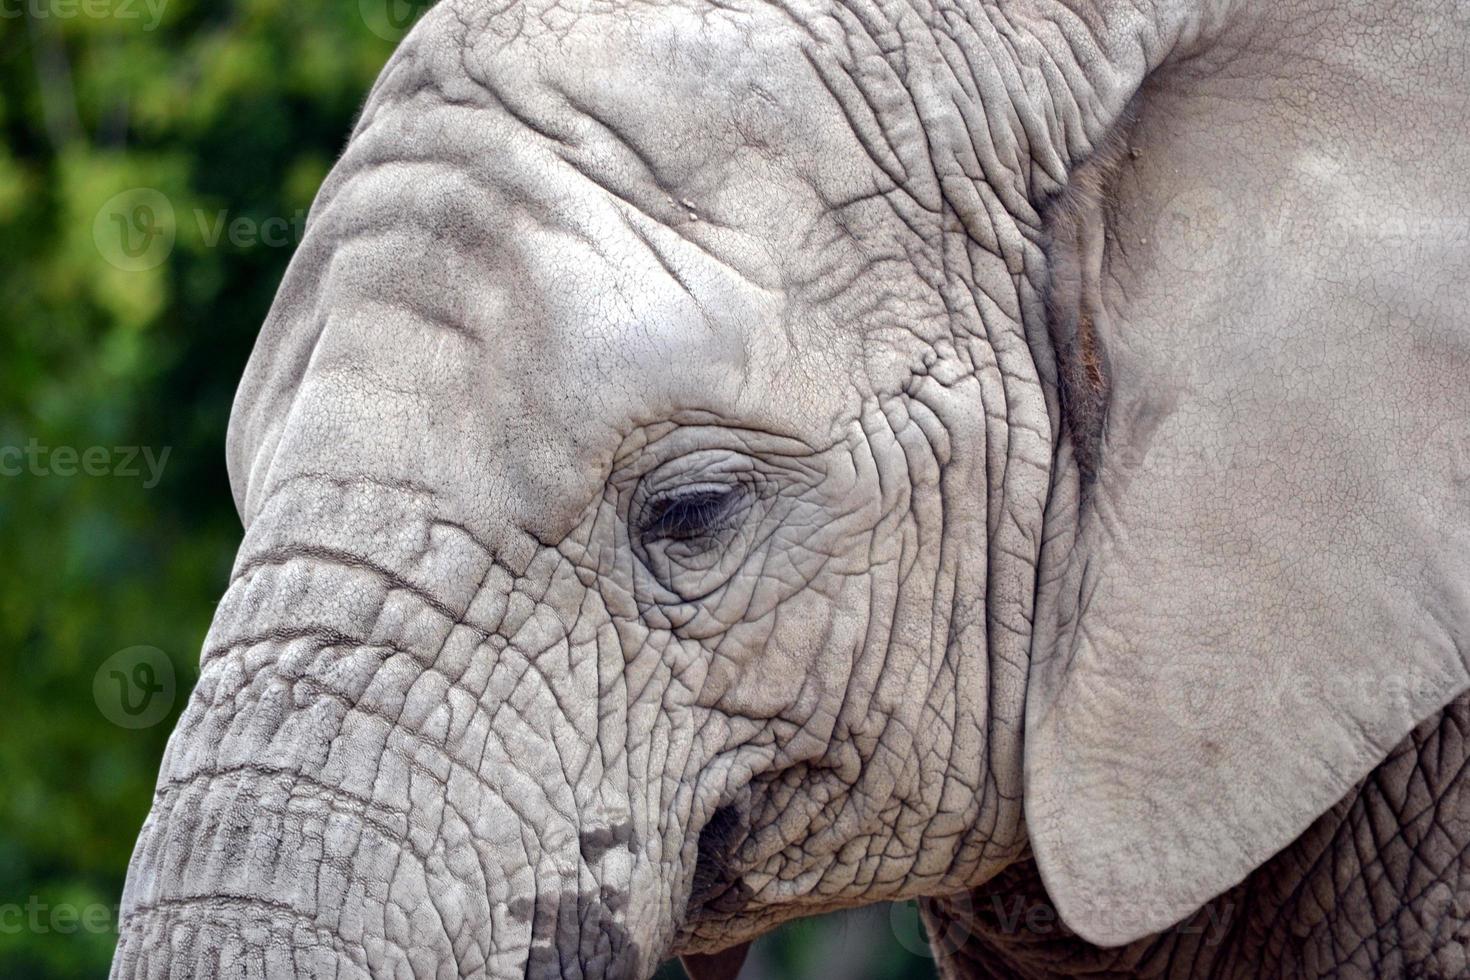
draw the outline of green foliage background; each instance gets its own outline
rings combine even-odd
[[[0,447],[146,447],[170,452],[160,483],[145,488],[146,476],[21,475],[0,477],[0,977],[105,977],[116,934],[50,916],[56,909],[105,906],[111,924],[135,834],[146,813],[165,740],[197,674],[197,654],[241,536],[223,464],[223,440],[233,391],[296,240],[301,220],[345,138],[361,100],[423,0],[0,0],[0,331]],[[760,943],[747,976],[826,977],[841,958],[843,976],[889,978],[932,976],[912,910],[898,907],[793,927]],[[139,731],[108,721],[93,694],[93,677],[108,656],[138,644],[160,648],[174,665],[179,693],[165,722]],[[176,239],[162,264],[140,270],[119,259],[108,202],[140,187],[160,193],[172,211],[154,216]],[[249,233],[272,219],[278,235],[269,243]],[[219,224],[221,216],[247,230],[233,236]]]

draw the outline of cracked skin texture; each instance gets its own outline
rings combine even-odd
[[[986,902],[932,906],[968,938],[944,963],[953,976],[1020,969],[1281,971],[1284,975],[1455,970],[1464,919],[1457,757],[1470,623],[1470,337],[1465,330],[1467,110],[1465,16],[1452,6],[1251,3],[496,3],[444,0],[387,65],[319,199],[239,389],[228,462],[246,534],[130,868],[114,977],[642,977],[670,953],[714,953],[804,914],[905,897],[1012,894],[1052,905],[1065,926],[995,936]],[[1189,954],[1168,928],[1238,901],[1228,940]]]

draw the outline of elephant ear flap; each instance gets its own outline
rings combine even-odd
[[[1025,795],[1028,831],[1042,876],[1063,920],[1089,942],[1112,947],[1167,929],[1267,861],[1354,788],[1411,730],[1470,684],[1470,343],[1462,287],[1470,278],[1470,253],[1422,202],[1465,200],[1449,175],[1470,166],[1463,146],[1455,169],[1344,141],[1332,159],[1287,153],[1289,121],[1270,99],[1211,99],[1158,84],[1141,100],[1126,149],[1113,167],[1083,166],[1053,217],[1052,328],[1066,428],[1059,447],[1041,569],[1026,722]],[[1310,180],[1290,181],[1291,165],[1314,167]]]

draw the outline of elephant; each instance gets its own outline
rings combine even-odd
[[[407,34],[378,79],[318,196],[237,391],[225,451],[244,536],[129,866],[113,978],[646,977],[678,955],[697,978],[735,975],[745,943],[795,918],[887,901],[919,901],[942,977],[1465,977],[1470,946],[1470,697],[1470,7],[1438,0],[645,0],[442,0]]]

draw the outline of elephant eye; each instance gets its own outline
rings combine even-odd
[[[674,489],[654,496],[644,507],[639,523],[639,536],[646,543],[665,541],[689,541],[711,537],[721,531],[730,529],[743,498],[741,488],[722,485],[700,485]]]

